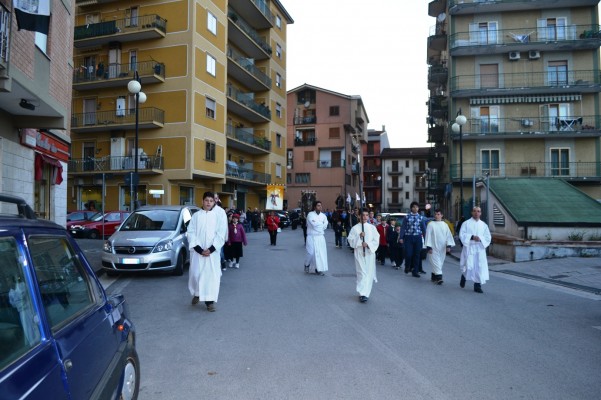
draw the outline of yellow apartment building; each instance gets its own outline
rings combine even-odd
[[[71,122],[72,140],[69,174],[68,209],[79,209],[92,200],[97,209],[130,209],[136,196],[139,204],[200,204],[205,190],[219,193],[223,206],[240,208],[255,207],[264,208],[268,184],[285,184],[286,82],[286,29],[293,21],[279,0],[114,1],[108,0],[76,0],[72,114]],[[140,102],[128,89],[128,83],[138,77],[141,88]]]

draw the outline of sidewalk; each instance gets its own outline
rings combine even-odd
[[[590,293],[601,296],[601,258],[588,258],[578,257],[558,258],[525,262],[515,263],[489,256],[488,257],[489,270],[496,272],[539,281],[562,286]],[[455,246],[451,252],[451,257],[460,260],[461,246]]]

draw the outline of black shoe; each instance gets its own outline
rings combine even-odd
[[[481,287],[481,284],[479,283],[474,283],[474,292],[479,293],[483,293],[483,291]]]
[[[464,288],[466,283],[466,280],[463,274],[461,277],[460,283],[460,287],[463,288]]]
[[[323,272],[319,271],[316,269],[315,272],[315,274],[321,276],[325,276],[325,274]]]
[[[420,269],[419,273],[422,274],[426,274],[426,272],[425,271]]]
[[[199,298],[198,296],[194,296],[192,299],[191,304],[194,305],[198,304],[199,302]]]
[[[362,304],[363,303],[367,302],[368,298],[369,297],[363,296],[359,296],[359,300]]]
[[[404,273],[407,274],[410,272],[409,268],[407,267],[404,268]]]
[[[433,273],[431,273],[431,280],[432,282],[436,282],[437,278],[436,280],[436,275]]]
[[[412,273],[412,276],[418,278],[419,278],[422,276],[418,273]]]
[[[310,273],[309,267],[310,266],[306,265],[304,267],[304,272],[308,274]]]

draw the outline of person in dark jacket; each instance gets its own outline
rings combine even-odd
[[[342,237],[344,229],[342,222],[343,221],[339,219],[334,223],[333,228],[335,236],[335,247],[337,248],[341,248],[342,246]]]
[[[399,241],[400,237],[400,230],[401,226],[399,223],[397,226],[395,219],[390,219],[388,227],[386,236],[389,250],[389,254],[391,262],[393,268],[398,269],[400,268],[403,262],[403,247]]]

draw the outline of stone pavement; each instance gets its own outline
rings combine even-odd
[[[489,270],[492,271],[561,286],[594,294],[599,296],[601,301],[601,258],[591,258],[575,257],[559,258],[515,263],[488,256]],[[461,252],[461,246],[455,246],[451,252],[451,257],[459,260]]]

